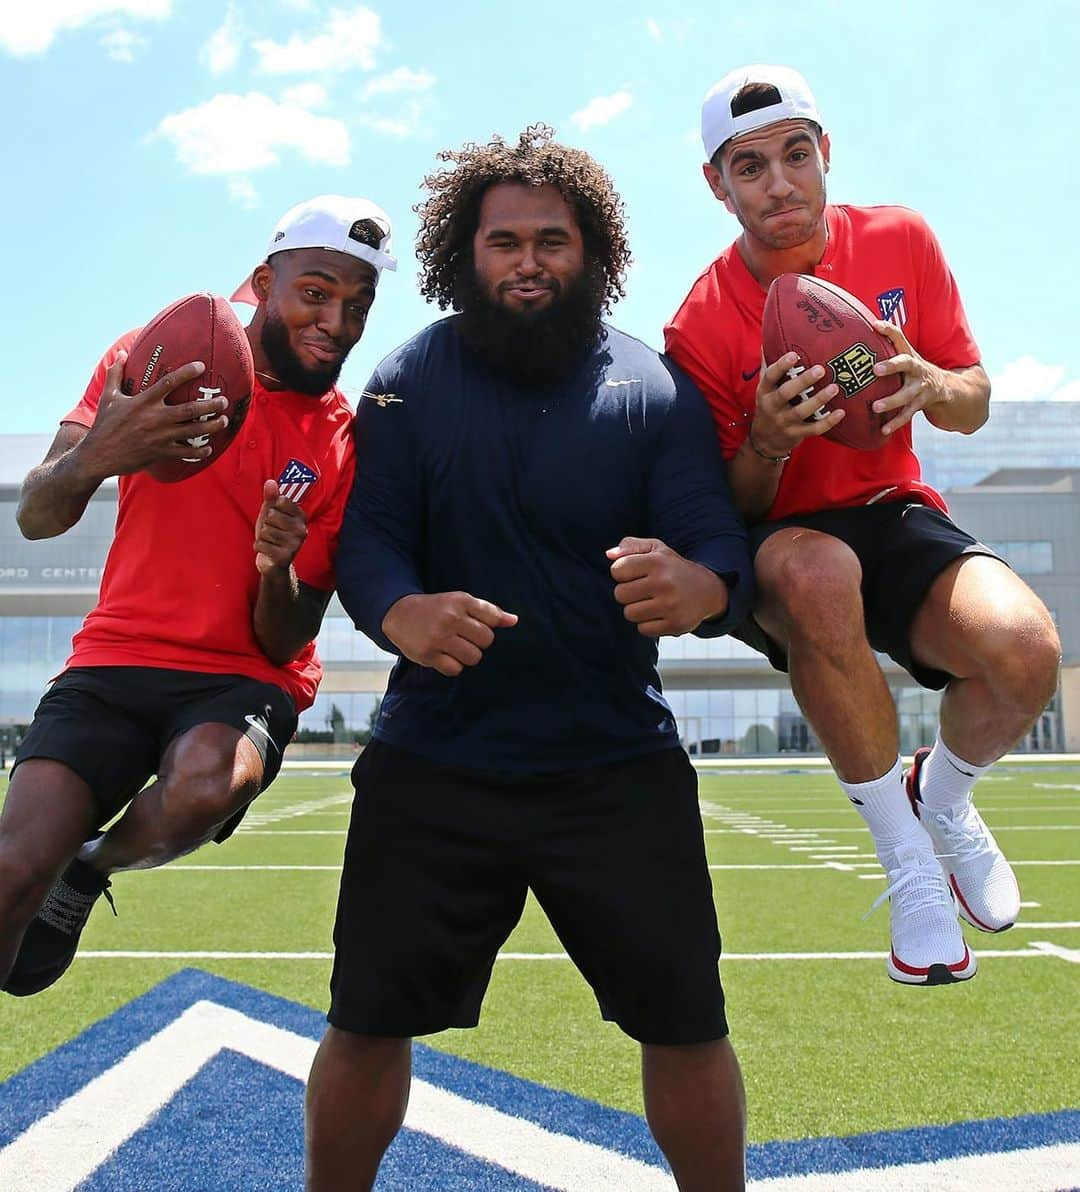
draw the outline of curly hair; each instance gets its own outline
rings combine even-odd
[[[606,172],[584,151],[553,142],[554,130],[543,123],[526,127],[513,148],[497,135],[486,144],[468,143],[458,150],[442,150],[437,157],[454,165],[426,176],[423,184],[431,195],[413,209],[421,219],[417,240],[421,293],[444,309],[454,305],[459,271],[472,262],[472,242],[479,220],[479,209],[483,196],[490,186],[506,182],[537,186],[554,184],[576,213],[583,238],[587,262],[602,308],[609,311],[613,302],[624,295],[624,277],[631,259],[624,223],[623,204]]]

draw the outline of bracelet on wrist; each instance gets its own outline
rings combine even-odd
[[[791,453],[780,456],[773,456],[766,453],[761,450],[754,441],[751,428],[747,434],[747,440],[753,452],[760,458],[773,464],[782,464],[787,462],[791,457]]]

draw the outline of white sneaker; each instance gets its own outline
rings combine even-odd
[[[933,842],[935,851],[957,900],[960,916],[981,931],[993,933],[1005,931],[1014,925],[1020,910],[1020,892],[1015,875],[998,844],[969,798],[960,806],[944,811],[933,810],[921,801],[918,786],[919,771],[930,750],[919,750],[907,778],[907,789],[913,808]]]
[[[888,885],[871,907],[871,912],[887,899],[890,903],[890,930],[892,946],[887,963],[888,976],[897,982],[916,985],[937,985],[970,979],[976,973],[976,960],[963,939],[950,890],[937,860],[929,850],[909,845],[897,848],[893,865],[887,869]]]

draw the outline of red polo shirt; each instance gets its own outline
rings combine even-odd
[[[901,207],[826,206],[829,237],[823,259],[812,273],[853,293],[879,317],[896,322],[920,356],[950,370],[978,363],[981,356],[967,323],[957,287],[936,239],[921,215]],[[734,243],[699,277],[665,331],[667,353],[695,379],[711,404],[725,458],[732,458],[746,437],[755,408],[761,353],[761,323],[766,293],[746,267]],[[856,451],[821,437],[804,439],[784,467],[777,494],[765,520],[776,520],[793,514],[904,498],[946,509],[940,494],[921,482],[909,424],[891,436],[885,447],[873,452]]]
[[[253,631],[253,611],[260,582],[253,549],[255,523],[262,503],[264,480],[277,479],[306,513],[308,534],[294,564],[299,580],[319,590],[332,591],[335,586],[333,559],[354,468],[351,408],[336,387],[319,398],[294,392],[265,390],[257,381],[248,414],[236,438],[216,463],[182,482],[163,485],[144,472],[120,477],[116,530],[103,572],[99,601],[75,637],[67,666],[136,666],[242,675],[287,689],[300,711],[311,706],[323,671],[311,643],[286,666],[276,666],[263,654]],[[107,370],[121,349],[129,349],[138,332],[130,332],[114,344],[100,361],[80,403],[62,421],[92,427]]]

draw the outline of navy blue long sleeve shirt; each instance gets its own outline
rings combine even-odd
[[[676,552],[719,573],[729,588],[728,612],[694,631],[705,638],[725,633],[747,615],[753,591],[745,531],[729,496],[711,414],[695,385],[672,362],[609,326],[579,371],[552,389],[522,389],[491,372],[463,346],[456,316],[432,324],[381,362],[358,409],[356,479],[343,524],[336,567],[339,597],[356,626],[381,646],[393,651],[380,626],[389,607],[408,594],[463,591],[519,615],[517,626],[498,630],[479,664],[453,679],[401,657],[393,670],[374,736],[442,764],[513,773],[556,771],[623,759],[678,744],[675,720],[660,690],[656,642],[641,635],[616,602],[607,551],[626,536],[659,538]]]

